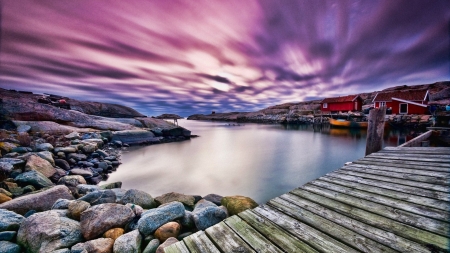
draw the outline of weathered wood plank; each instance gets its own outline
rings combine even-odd
[[[382,176],[407,180],[426,183],[431,184],[436,184],[448,186],[450,185],[450,178],[448,177],[436,177],[432,176],[418,175],[410,173],[402,173],[383,170],[378,170],[370,168],[347,166],[345,166],[340,169],[343,170],[348,170],[357,172],[370,174]]]
[[[339,173],[351,175],[366,178],[372,179],[385,182],[395,183],[409,186],[413,186],[419,188],[427,189],[435,191],[446,192],[448,192],[448,187],[440,185],[436,185],[427,183],[406,180],[395,178],[370,174],[346,170],[341,169],[337,171]]]
[[[362,164],[356,163],[352,163],[350,164],[343,167],[345,167],[349,166],[357,168],[363,168],[376,170],[387,171],[395,172],[399,173],[403,173],[419,175],[434,177],[446,179],[450,181],[450,170],[447,172],[429,170],[428,171],[426,167],[422,169],[416,169],[408,167],[397,167],[385,165],[384,166],[376,165]]]
[[[444,229],[445,231],[443,235],[446,235],[450,230],[450,224],[448,223],[450,220],[450,216],[449,212],[425,206],[415,204],[397,199],[383,196],[378,194],[371,193],[363,191],[353,188],[336,184],[332,182],[323,181],[322,178],[316,180],[309,183],[310,184],[333,191],[343,193],[352,196],[356,198],[362,199],[374,202],[387,206],[400,209],[409,212],[423,216],[444,221]]]
[[[352,162],[352,164],[365,164],[370,165],[387,166],[403,168],[407,168],[423,170],[428,171],[449,172],[450,172],[450,167],[444,166],[442,165],[444,164],[438,164],[437,166],[433,166],[428,163],[413,162],[409,163],[405,163],[391,160],[387,159],[382,159],[362,158],[364,159],[357,160]]]
[[[387,189],[369,185],[365,184],[358,183],[358,178],[354,176],[353,181],[343,179],[338,177],[334,177],[332,175],[328,175],[320,178],[321,180],[344,186],[352,187],[352,188],[373,193],[408,202],[429,207],[433,209],[434,208],[445,211],[446,212],[450,212],[450,203],[448,202],[438,200],[420,196],[415,195],[410,193],[411,192],[406,193]]]
[[[170,245],[164,248],[164,252],[169,253],[190,253],[190,252],[187,248],[183,241],[180,241],[180,242]]]
[[[280,248],[286,252],[293,253],[299,252],[312,253],[317,253],[318,251],[314,249],[305,242],[294,237],[290,234],[282,229],[277,225],[266,218],[259,215],[251,210],[247,210],[238,214],[238,216],[244,220],[256,230]]]
[[[379,108],[375,108],[369,112],[368,121],[367,133],[366,144],[365,154],[367,155],[378,151],[382,149],[383,143],[383,136],[385,121],[385,117],[386,111],[384,107]]]
[[[220,253],[220,252],[211,241],[205,234],[203,231],[199,231],[189,236],[184,238],[183,240],[190,252],[203,253]]]
[[[442,151],[449,152],[450,154],[450,148],[448,147],[386,147],[382,150],[397,151],[407,151],[411,150],[418,151]]]
[[[232,216],[223,221],[233,230],[248,244],[259,253],[267,252],[268,253],[282,253],[283,251],[281,250],[258,232],[250,226],[247,223],[237,216]]]
[[[433,132],[434,131],[430,130],[414,138],[413,139],[406,142],[399,146],[402,147],[411,147],[420,146],[421,142],[429,139]]]
[[[386,148],[376,153],[381,153],[400,154],[407,154],[432,155],[449,155],[450,153],[448,150],[444,151],[444,150],[439,151],[421,150],[386,150]]]
[[[413,158],[417,158],[422,159],[420,158],[429,159],[446,160],[450,160],[450,155],[444,154],[419,154],[399,153],[379,152],[369,155],[372,157],[382,157],[384,158],[397,157],[407,158],[413,160],[415,159]]]
[[[365,157],[370,158],[387,158],[393,160],[398,160],[413,161],[417,161],[433,163],[446,163],[446,164],[450,163],[450,159],[434,158],[417,157],[401,156],[387,155],[389,156],[381,156],[374,154],[372,154]]]
[[[223,252],[240,252],[245,253],[252,252],[256,252],[248,245],[238,236],[224,223],[220,221],[220,223],[206,229],[205,232],[207,235],[216,246],[218,248]]]
[[[305,209],[311,212],[334,222],[348,229],[365,236],[384,245],[392,248],[401,252],[426,252],[427,248],[420,244],[397,235],[388,230],[380,229],[370,225],[330,209],[312,201],[289,193],[281,195],[279,198],[288,201]]]
[[[286,231],[294,235],[298,238],[302,240],[306,241],[317,250],[321,252],[331,252],[354,253],[359,252],[354,249],[315,229],[297,220],[290,217],[283,213],[271,209],[266,206],[262,205],[252,210],[265,217],[280,226]]]
[[[424,245],[430,244],[449,251],[450,247],[448,238],[424,230],[384,217],[380,215],[357,208],[314,193],[300,189],[294,189],[291,193],[314,202],[319,203],[323,206],[357,220],[376,227],[390,231],[398,235]]]
[[[354,176],[346,174],[339,173],[339,170],[334,172],[328,173],[327,176],[329,176],[346,180],[351,181],[357,182],[362,184],[369,185],[401,192],[412,194],[438,200],[450,202],[450,194],[442,192],[438,192],[430,190],[423,189],[411,186],[402,185],[394,183],[378,181],[378,180],[369,179],[357,176]]]
[[[276,198],[269,201],[268,205],[273,208],[288,215],[317,229],[318,229],[334,238],[343,242],[363,252],[398,252],[379,243],[365,237],[355,232],[315,214],[289,202],[280,198]]]

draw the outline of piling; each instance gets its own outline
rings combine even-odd
[[[365,154],[366,156],[372,153],[380,151],[382,149],[384,128],[385,114],[386,111],[384,107],[380,107],[382,108],[377,108],[370,111],[368,119],[368,124],[366,146],[366,150]]]

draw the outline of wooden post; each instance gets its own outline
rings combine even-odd
[[[382,149],[383,141],[384,126],[386,107],[381,107],[372,110],[369,112],[368,125],[367,137],[366,144],[366,150],[365,154],[366,156],[370,154],[378,151]]]

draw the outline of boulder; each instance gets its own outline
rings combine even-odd
[[[235,196],[228,196],[223,198],[221,202],[221,204],[227,208],[229,215],[235,215],[243,211],[257,207],[258,205],[254,200],[248,197],[242,196],[237,196],[239,195]]]
[[[53,186],[53,184],[46,176],[41,173],[37,171],[32,170],[18,175],[14,180],[18,183],[22,185],[32,185],[38,189]]]
[[[196,205],[196,206],[192,213],[194,222],[196,227],[200,230],[204,230],[211,226],[215,225],[223,220],[227,217],[227,213],[223,210],[213,203],[206,200],[200,200]]]
[[[76,193],[76,186],[80,184],[86,184],[86,180],[81,176],[77,175],[69,175],[61,178],[60,179],[57,184],[60,185],[64,185],[68,187],[72,193]]]
[[[121,199],[120,203],[125,204],[130,203],[138,205],[145,209],[150,209],[156,207],[156,204],[154,200],[151,195],[145,192],[139,190],[133,189],[131,189],[127,191]]]
[[[52,151],[54,148],[52,144],[48,143],[42,143],[37,145],[36,146],[36,151]]]
[[[86,210],[90,207],[90,205],[89,203],[78,199],[79,200],[74,200],[69,202],[68,207],[68,217],[79,221],[80,219],[81,213]]]
[[[14,148],[11,151],[11,153],[17,153],[22,154],[27,153],[32,151],[32,149],[28,147],[20,147],[22,146]]]
[[[18,146],[17,144],[9,142],[0,142],[0,149],[2,154],[10,153],[12,149]]]
[[[0,158],[0,162],[4,162],[9,163],[15,167],[19,167],[25,164],[26,162],[24,160],[16,158]]]
[[[64,159],[55,159],[54,161],[56,166],[57,166],[66,171],[70,170],[70,166],[68,162]]]
[[[124,234],[125,230],[122,228],[112,228],[105,232],[103,235],[104,238],[110,238],[114,240],[115,240],[119,237]]]
[[[76,188],[78,193],[83,195],[88,193],[100,190],[100,187],[96,185],[80,184],[76,186]]]
[[[121,200],[123,196],[124,196],[127,191],[127,190],[119,188],[115,188],[110,190],[113,191],[115,193],[116,197],[116,203],[121,203]]]
[[[7,231],[17,231],[21,223],[22,223],[25,218],[23,216],[11,211],[9,211],[5,209],[0,209],[0,232]]]
[[[77,162],[79,161],[86,160],[87,158],[87,156],[85,154],[71,153],[68,155],[68,159],[73,159]]]
[[[94,206],[81,213],[80,221],[81,229],[83,236],[86,240],[91,240],[101,235],[107,231],[112,228],[122,228],[135,217],[133,211],[128,207],[119,204],[109,203]]]
[[[141,253],[141,247],[142,237],[137,229],[130,232],[125,234],[124,234],[116,239],[114,243],[113,252],[116,253]]]
[[[112,182],[114,183],[109,183],[101,185],[100,188],[103,189],[110,189],[121,188],[122,184],[122,182]]]
[[[3,193],[0,193],[0,204],[11,200],[13,199],[7,195]]]
[[[97,191],[91,192],[78,199],[88,202],[91,206],[107,203],[116,203],[116,197],[115,193],[111,190],[101,190]]]
[[[64,136],[65,138],[70,140],[79,139],[80,137],[79,133],[77,132],[71,132],[71,133]]]
[[[10,174],[14,168],[15,167],[11,164],[6,162],[0,162],[0,181],[2,181],[7,178],[8,178]]]
[[[59,199],[55,201],[51,209],[53,210],[56,209],[68,209],[69,205],[69,204],[71,200],[65,199]]]
[[[180,202],[186,205],[186,206],[193,207],[195,203],[195,199],[194,196],[190,195],[186,195],[178,193],[172,192],[168,193],[167,193],[155,198],[155,202],[156,201],[158,205],[160,205],[175,201]]]
[[[60,249],[50,252],[53,253],[72,253],[70,249],[66,248],[62,248],[64,249]]]
[[[53,166],[55,166],[55,162],[53,158],[53,154],[51,152],[47,151],[42,151],[35,154],[37,155],[41,158],[47,161]]]
[[[13,197],[12,196],[11,192],[7,191],[6,189],[0,188],[0,193],[1,193],[9,197]]]
[[[41,173],[46,177],[48,178],[52,176],[56,171],[56,170],[52,165],[51,163],[44,159],[36,155],[32,155],[28,157],[25,167],[25,171],[37,171]]]
[[[83,153],[92,153],[97,149],[97,145],[95,144],[86,144],[82,146],[81,149]]]
[[[0,252],[3,253],[21,253],[22,251],[19,245],[16,244],[8,241],[0,241]]]
[[[50,210],[56,200],[61,199],[68,199],[72,201],[73,197],[70,193],[69,189],[65,186],[55,186],[49,189],[35,193],[19,197],[4,203],[0,204],[0,208],[6,209],[15,212],[19,214],[24,214],[31,210],[35,210],[39,212],[43,211]]]
[[[144,209],[140,206],[135,204],[127,203],[126,206],[130,207],[133,211],[137,217],[140,217],[144,211]]]
[[[164,248],[168,247],[169,246],[178,242],[179,241],[175,238],[171,237],[172,238],[169,238],[157,248],[156,253],[165,253]]]
[[[138,228],[141,233],[145,236],[152,234],[157,228],[166,223],[182,217],[184,216],[185,210],[184,205],[180,202],[171,202],[161,207],[149,210],[143,213],[140,218],[138,222]]]
[[[92,171],[86,169],[74,168],[75,169],[71,169],[69,172],[70,175],[79,175],[85,178],[89,178],[93,176],[93,175]]]
[[[56,168],[56,173],[52,175],[49,179],[53,182],[55,183],[59,182],[59,181],[61,178],[66,176],[67,174],[65,170],[58,168]]]
[[[2,231],[4,232],[0,232],[0,241],[15,241],[15,240],[17,233],[16,231]]]
[[[215,194],[209,194],[205,196],[202,198],[213,203],[217,205],[218,206],[222,205],[221,204],[221,201],[223,197],[224,196],[222,196]]]
[[[112,142],[117,141],[121,141],[122,143],[129,144],[140,144],[153,142],[159,140],[158,138],[155,138],[155,136],[151,131],[143,130],[126,130],[122,131],[117,131],[112,133],[112,137],[111,140]]]
[[[16,183],[5,181],[4,181],[0,183],[1,187],[0,189],[4,189],[8,191],[13,195],[9,197],[15,197],[19,196],[23,194],[23,189],[16,184]]]
[[[18,244],[27,249],[27,252],[51,252],[58,249],[67,248],[83,240],[80,228],[80,223],[61,215],[61,213],[52,210],[34,214],[23,221],[18,231],[17,240]]]
[[[17,128],[17,132],[20,133],[26,133],[30,131],[31,130],[31,126],[27,125],[19,125]]]
[[[175,222],[168,222],[157,229],[154,234],[157,239],[159,239],[160,242],[164,242],[167,239],[171,237],[178,237],[179,234],[181,229],[181,225],[179,223]]]
[[[69,147],[58,147],[54,149],[54,152],[57,153],[62,152],[66,154],[75,153],[77,152],[77,148],[76,148],[72,146],[67,146]]]
[[[190,228],[194,227],[195,223],[194,224],[193,213],[191,212],[186,210],[184,215],[181,219],[180,222],[184,229],[185,228]]]
[[[160,241],[158,239],[154,239],[150,241],[147,245],[142,253],[155,253],[160,244]]]
[[[88,241],[84,243],[79,243],[73,247],[71,252],[78,251],[82,252],[95,253],[112,253],[113,251],[114,240],[110,238],[99,238],[97,239]]]

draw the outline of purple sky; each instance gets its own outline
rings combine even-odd
[[[325,1],[313,0],[258,0],[194,0],[151,0],[133,1],[115,0],[103,1],[81,0],[0,0],[1,11],[0,64],[0,87],[5,88],[63,95],[84,100],[109,102],[130,106],[147,115],[156,115],[162,113],[175,113],[186,116],[191,114],[230,111],[254,111],[271,105],[378,90],[391,86],[429,83],[450,79],[450,0]]]

